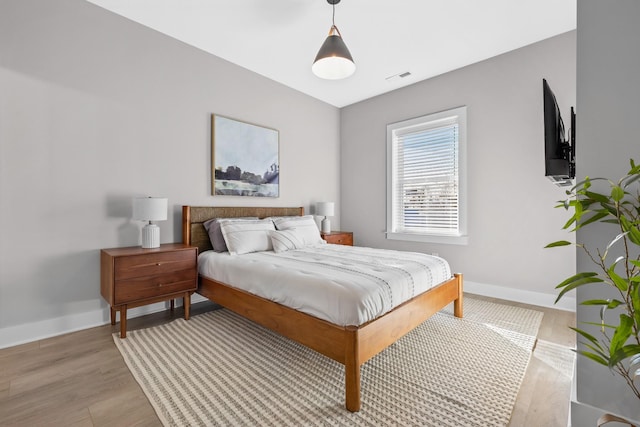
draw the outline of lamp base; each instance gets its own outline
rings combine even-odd
[[[321,231],[324,233],[330,233],[331,231],[330,221],[326,216],[321,222]]]
[[[159,228],[157,225],[149,223],[143,227],[142,232],[142,248],[156,248],[160,247],[160,233]]]

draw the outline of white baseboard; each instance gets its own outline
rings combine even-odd
[[[191,303],[193,304],[201,302],[206,302],[211,301],[207,298],[202,296],[202,295],[195,293],[193,293],[191,299]]]
[[[575,297],[566,295],[556,304],[554,304],[557,295],[517,289],[485,284],[464,280],[464,291],[474,294],[528,304],[574,312],[576,311],[576,301]]]
[[[4,328],[0,328],[0,349],[27,343],[89,328],[100,326],[110,323],[110,316],[109,307],[106,308],[83,313],[74,314],[51,319],[28,323]],[[129,319],[169,309],[169,302],[167,301],[138,307],[128,310],[127,317]],[[192,304],[209,300],[197,294],[192,294]],[[176,299],[176,305],[179,306],[182,304],[180,299]]]
[[[110,322],[108,306],[103,309],[18,325],[4,328],[0,328],[0,349],[48,338],[76,331],[104,325]],[[571,311],[575,311],[575,298],[565,296],[558,304],[554,306],[555,295],[507,288],[499,286],[483,284],[465,280],[464,285],[464,291],[471,293],[496,298]],[[128,319],[168,309],[168,302],[161,302],[128,310]],[[204,297],[198,294],[193,294],[191,303],[209,301]]]

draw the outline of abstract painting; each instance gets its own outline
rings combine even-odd
[[[279,131],[252,124],[213,114],[212,119],[212,195],[264,197],[279,197]]]

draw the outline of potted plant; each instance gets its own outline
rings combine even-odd
[[[604,286],[613,290],[614,298],[585,300],[580,304],[600,309],[600,323],[584,323],[588,325],[596,325],[600,331],[591,333],[581,328],[572,328],[582,339],[585,350],[577,351],[581,355],[609,368],[623,378],[636,397],[640,398],[640,231],[640,167],[631,159],[629,172],[616,182],[603,178],[588,178],[576,184],[567,194],[568,198],[557,206],[568,210],[573,209],[573,214],[563,228],[572,232],[600,223],[615,228],[614,237],[602,248],[589,248],[579,242],[575,245],[584,250],[595,266],[597,271],[579,272],[555,287],[560,290],[556,302],[569,292],[581,286],[589,285]],[[546,245],[552,247],[572,245],[569,241],[562,240]],[[596,181],[598,188],[605,188],[602,193],[591,187]]]

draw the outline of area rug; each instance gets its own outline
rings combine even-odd
[[[344,366],[330,359],[253,323],[225,309],[221,309],[146,329],[128,332],[126,340],[114,333],[114,340],[126,363],[154,407],[164,426],[501,426],[507,425],[529,361],[543,313],[466,297],[465,302],[465,319],[454,318],[451,309],[444,309],[361,367],[362,405],[359,413],[350,413],[344,407]]]

